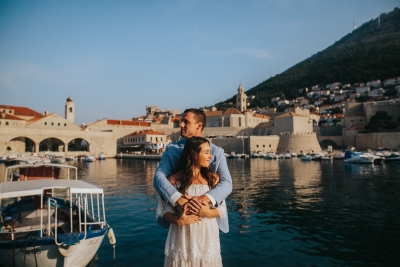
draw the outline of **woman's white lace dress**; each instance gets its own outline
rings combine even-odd
[[[219,231],[216,218],[203,218],[200,222],[184,226],[178,226],[171,224],[169,228],[168,236],[166,241],[164,254],[165,254],[164,266],[167,267],[213,267],[222,266],[222,260],[220,250],[220,246]],[[187,194],[191,196],[199,196],[209,191],[208,185],[193,184],[187,189]],[[159,198],[158,209],[161,216],[168,212],[176,213],[171,204],[166,205]],[[225,201],[218,207],[220,219],[221,218],[225,217],[227,212]]]

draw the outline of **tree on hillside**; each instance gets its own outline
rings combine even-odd
[[[365,125],[365,130],[369,131],[370,132],[386,132],[386,131],[394,129],[399,125],[399,121],[392,121],[392,116],[389,116],[387,112],[385,111],[378,110],[370,119],[366,126]]]

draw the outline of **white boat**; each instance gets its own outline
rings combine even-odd
[[[317,152],[319,153],[313,154],[311,155],[311,159],[314,160],[321,160],[321,158],[325,156],[322,152]]]
[[[8,156],[8,157],[4,162],[5,165],[8,166],[19,164],[34,163],[43,162],[43,160],[39,157],[34,155],[28,154],[12,154]]]
[[[276,159],[276,157],[275,153],[271,152],[268,152],[267,155],[266,154],[264,158],[267,159]]]
[[[293,152],[291,153],[291,157],[297,157],[297,153]]]
[[[234,158],[239,158],[240,156],[240,154],[236,154],[235,152],[231,152],[230,155],[229,154],[227,158],[236,159]]]
[[[332,156],[322,156],[321,159],[321,161],[332,161],[333,160]]]
[[[0,184],[0,202],[2,214],[0,237],[0,259],[3,266],[29,267],[44,266],[85,267],[91,261],[97,252],[104,237],[107,233],[111,244],[115,245],[116,241],[112,230],[105,220],[104,195],[103,189],[96,185],[77,179],[77,168],[69,165],[36,163],[34,164],[21,164],[8,167],[5,172],[5,181]]]
[[[63,156],[57,155],[49,155],[51,162],[52,163],[64,164],[66,161],[66,160]]]
[[[348,163],[361,163],[372,164],[375,162],[376,158],[368,155],[362,155],[364,154],[360,152],[346,151],[345,152],[345,156],[343,160],[343,162]]]
[[[102,151],[99,155],[98,159],[101,160],[105,160],[106,158],[105,154],[104,154]]]
[[[89,154],[88,155],[84,155],[86,156],[82,158],[82,161],[87,162],[92,162],[96,161],[96,157],[92,156],[94,155]]]
[[[303,161],[311,161],[312,160],[312,156],[310,155],[304,154],[299,158]]]
[[[291,158],[291,154],[290,153],[286,153],[282,156],[286,159],[290,159]]]

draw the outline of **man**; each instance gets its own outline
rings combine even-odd
[[[205,126],[206,118],[204,112],[198,109],[188,109],[184,111],[180,126],[183,139],[177,142],[172,143],[168,145],[157,168],[156,172],[154,176],[153,185],[160,196],[165,203],[169,202],[174,206],[184,206],[189,200],[175,189],[167,179],[168,176],[177,172],[180,156],[187,139],[193,136],[202,136],[202,132]],[[212,189],[202,196],[194,198],[205,203],[211,202],[214,206],[218,206],[232,191],[232,180],[227,165],[223,149],[211,143],[211,151],[212,157],[210,165],[211,170],[217,173],[220,178],[220,182]],[[225,233],[229,231],[228,217],[221,219],[217,219],[219,229]],[[161,217],[157,217],[157,222],[160,226],[168,228],[170,224]]]

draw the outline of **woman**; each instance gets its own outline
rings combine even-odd
[[[216,219],[218,217],[222,218],[226,216],[226,208],[225,201],[217,208],[210,207],[208,203],[201,203],[191,199],[184,207],[181,213],[176,212],[172,205],[159,201],[159,205],[162,205],[162,214],[166,221],[171,222],[165,247],[165,255],[164,266],[195,267],[202,266],[206,267],[215,266],[222,266],[222,261],[220,251],[219,231]],[[169,177],[169,181],[183,194],[188,198],[202,195],[211,189],[219,182],[219,178],[217,174],[210,171],[209,166],[212,157],[210,146],[208,140],[200,137],[193,137],[187,140],[183,151],[181,155],[179,166],[179,172]]]

